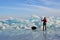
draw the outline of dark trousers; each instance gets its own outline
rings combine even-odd
[[[46,30],[46,23],[43,23],[43,31]],[[44,30],[44,28],[45,28],[45,29]]]

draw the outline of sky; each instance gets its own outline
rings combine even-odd
[[[23,17],[27,17],[32,15],[45,16],[60,16],[60,0],[0,0],[0,16],[14,16]]]

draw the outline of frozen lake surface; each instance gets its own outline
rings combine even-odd
[[[60,35],[59,31],[44,31],[36,30],[38,31],[26,30],[4,30],[0,31],[0,40],[60,40]]]

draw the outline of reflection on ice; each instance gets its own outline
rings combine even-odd
[[[43,40],[48,40],[47,33],[47,31],[43,31]]]
[[[22,30],[24,29],[16,30],[18,29],[14,30],[10,29],[11,30],[4,30],[0,31],[0,39],[2,40],[14,40],[12,39],[17,40],[60,40],[60,32],[54,31],[49,31],[51,32],[47,31],[35,30],[28,30],[26,29]],[[4,38],[5,39],[3,39],[3,38]]]

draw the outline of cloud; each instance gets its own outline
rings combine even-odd
[[[33,4],[39,2],[50,4],[55,4],[59,5],[60,3],[60,1],[58,0],[27,0],[24,2]]]
[[[57,2],[54,0],[40,0],[44,2],[44,4],[49,5],[60,5],[60,4],[59,0],[56,0],[59,2]]]
[[[57,9],[57,8],[60,9],[60,1],[58,0],[56,1],[56,0],[8,0],[8,3],[6,3],[5,5],[7,5],[7,6],[13,6],[14,5],[15,6],[15,4],[22,4],[23,3],[23,4],[38,5],[38,6],[46,6],[46,7],[55,8]],[[3,4],[4,4],[4,3]],[[4,5],[3,6],[4,6]]]
[[[57,8],[60,9],[60,1],[59,0],[55,1],[57,0],[26,0],[25,2],[26,4],[37,5],[41,5],[53,8]]]
[[[37,14],[37,15],[44,16],[44,15],[47,16],[60,16],[60,9],[56,9],[43,6],[33,5],[25,4],[21,4],[25,6],[26,7],[0,7],[1,8],[10,10],[10,9],[14,11],[15,10],[19,11],[20,10],[21,11],[22,9],[23,13],[26,11],[26,13]],[[18,13],[18,12],[17,11],[17,13]],[[27,15],[28,15],[29,14],[27,14]]]

